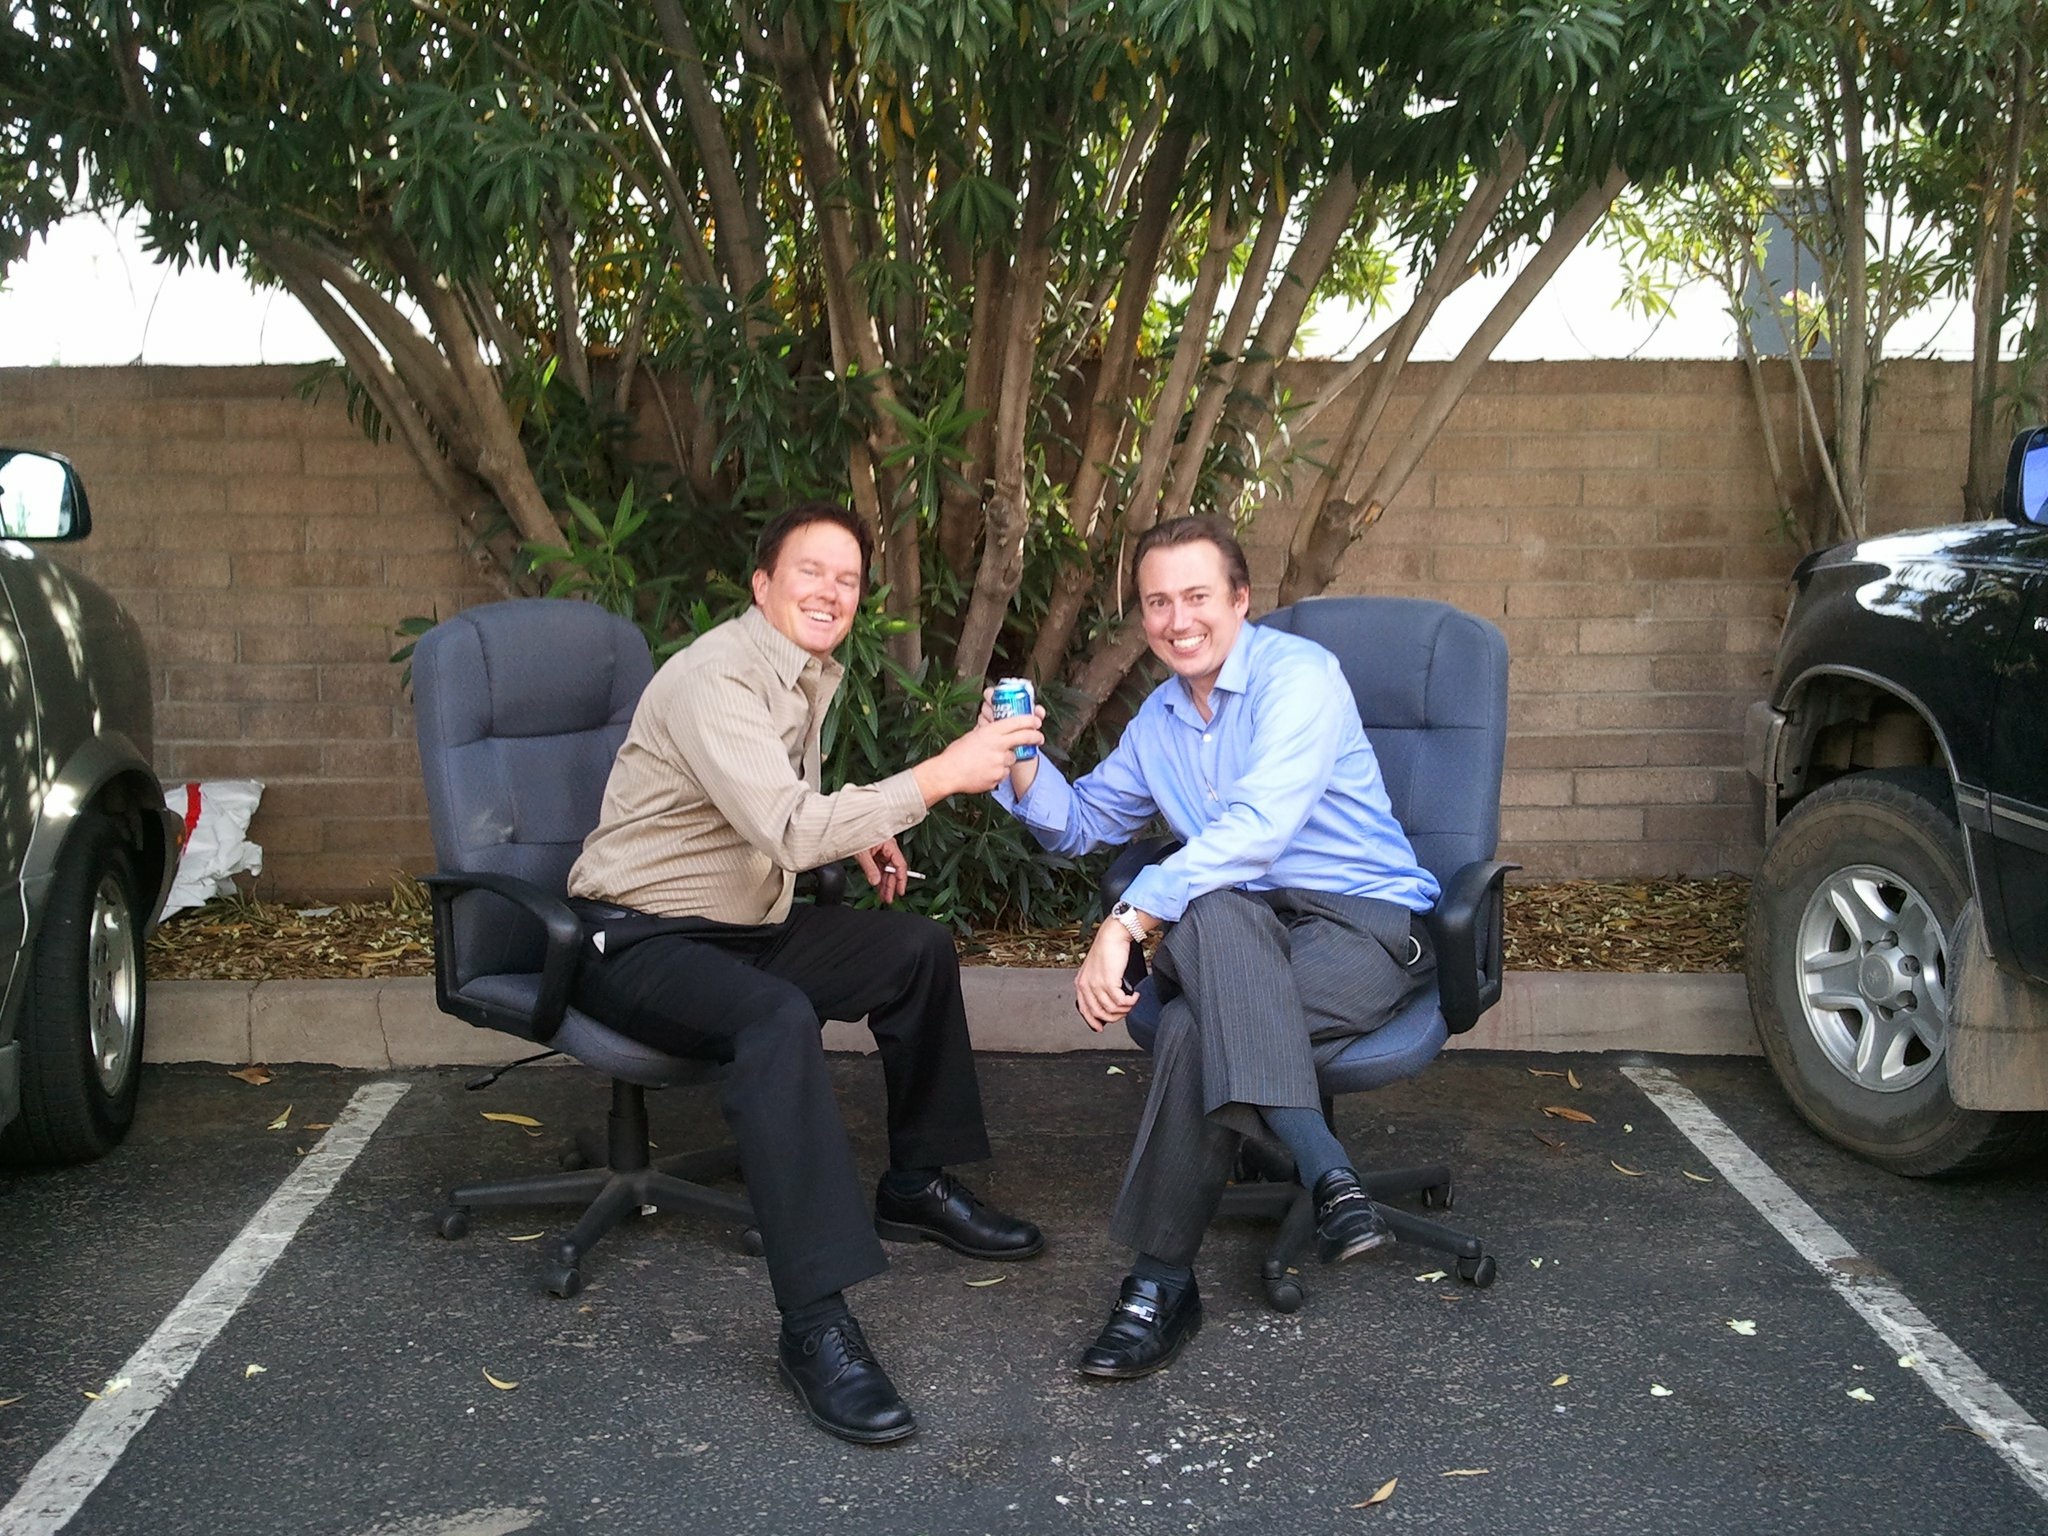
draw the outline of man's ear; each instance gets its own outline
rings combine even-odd
[[[764,603],[765,591],[770,578],[769,574],[758,568],[752,573],[751,582],[751,589],[754,602],[758,607]]]

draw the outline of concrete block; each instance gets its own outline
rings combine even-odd
[[[268,1062],[309,1062],[372,1070],[391,1067],[381,1023],[376,986],[344,980],[283,980],[258,983],[251,998],[250,1047],[253,1059]]]
[[[1450,1040],[1453,1047],[1525,1051],[1628,1051],[1731,1055],[1758,1055],[1743,979],[1736,974],[1645,974],[1510,972],[1500,1001],[1471,1031]]]
[[[256,983],[237,981],[187,981],[172,983],[154,983],[148,988],[144,1059],[150,1062],[215,1062],[237,1065],[251,1062],[251,994]]]
[[[382,1048],[392,1068],[450,1065],[496,1065],[535,1053],[541,1047],[511,1034],[477,1027],[440,1011],[435,1001],[434,984],[430,978],[397,978],[376,983],[376,1001]]]

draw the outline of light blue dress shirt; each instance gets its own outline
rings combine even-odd
[[[1437,880],[1418,865],[1411,844],[1393,815],[1379,766],[1338,661],[1319,644],[1294,635],[1246,623],[1211,689],[1212,719],[1204,721],[1180,678],[1171,676],[1147,697],[1114,750],[1095,770],[1071,784],[1044,758],[1027,795],[1017,798],[1006,778],[994,795],[1047,849],[1072,856],[1126,841],[1158,813],[1185,847],[1136,876],[1123,897],[1133,906],[1166,922],[1177,921],[1193,898],[1224,887],[1257,890],[1296,888],[1375,898],[1427,912],[1440,895]]]

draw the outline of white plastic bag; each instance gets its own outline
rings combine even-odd
[[[235,894],[233,875],[240,872],[261,873],[262,849],[244,836],[262,797],[263,784],[250,780],[220,780],[175,785],[166,790],[166,804],[184,819],[185,833],[170,894],[164,910],[164,916],[199,905],[214,896]]]

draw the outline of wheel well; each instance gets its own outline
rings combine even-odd
[[[1804,685],[1786,705],[1786,724],[1777,761],[1779,815],[1805,795],[1849,773],[1878,768],[1931,766],[1954,778],[1940,738],[1925,714],[1912,702],[1867,679],[1824,675]]]
[[[97,788],[89,807],[111,818],[126,843],[136,852],[144,895],[154,891],[175,851],[167,846],[162,819],[156,813],[163,803],[161,790],[147,775],[132,771],[115,775]]]

